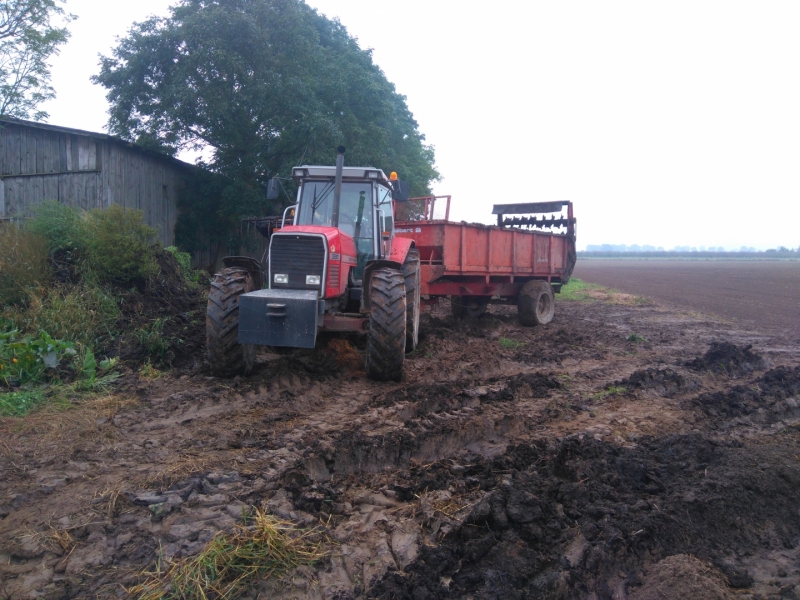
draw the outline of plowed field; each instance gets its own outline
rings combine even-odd
[[[231,380],[213,378],[201,361],[152,380],[129,371],[114,392],[63,410],[44,409],[25,418],[0,420],[0,598],[123,598],[150,573],[163,573],[171,564],[198,555],[217,534],[249,527],[254,510],[261,509],[315,535],[325,553],[315,565],[299,567],[281,578],[254,578],[237,598],[595,598],[800,598],[800,345],[768,332],[618,294],[598,294],[592,302],[557,301],[555,321],[541,328],[522,328],[513,307],[493,307],[479,320],[454,321],[446,303],[423,320],[421,345],[407,360],[402,383],[380,383],[365,379],[361,340],[325,337],[314,351],[260,352],[253,376]],[[163,597],[182,597],[174,586]]]
[[[800,342],[800,260],[772,261],[720,260],[580,260],[575,270],[575,276],[590,282],[605,285],[633,294],[648,296],[671,304],[737,320],[752,327],[788,335]]]

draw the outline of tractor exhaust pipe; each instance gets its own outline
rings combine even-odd
[[[343,168],[345,147],[340,145],[337,149],[337,155],[335,177],[334,195],[331,218],[331,225],[338,228],[339,222],[339,213],[341,196],[341,192],[343,173]]]

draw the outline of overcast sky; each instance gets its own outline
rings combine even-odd
[[[793,1],[584,1],[310,0],[310,4],[329,17],[338,17],[363,46],[374,49],[374,59],[407,100],[429,144],[433,144],[442,181],[434,186],[437,193],[453,195],[452,217],[490,223],[492,203],[570,199],[575,203],[579,247],[599,243],[706,246],[799,247],[800,239],[800,3]],[[97,54],[109,54],[116,36],[124,35],[132,23],[153,14],[167,15],[170,0],[68,0],[66,8],[80,18],[70,25],[74,36],[53,63],[53,82],[59,97],[46,105],[52,124],[103,132],[107,118],[104,91],[88,80],[98,69]]]

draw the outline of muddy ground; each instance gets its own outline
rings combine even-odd
[[[253,376],[228,380],[211,377],[199,356],[188,356],[167,376],[149,381],[129,371],[114,392],[60,412],[45,411],[0,424],[0,598],[124,598],[146,570],[198,553],[218,531],[234,528],[256,506],[303,527],[316,527],[326,541],[326,557],[314,567],[303,567],[279,580],[255,581],[243,598],[592,598],[596,599],[715,598],[800,598],[800,371],[796,341],[743,328],[694,312],[683,312],[623,295],[600,296],[590,303],[558,301],[555,320],[545,328],[521,328],[512,307],[494,307],[480,320],[454,322],[446,303],[424,320],[422,346],[408,358],[402,383],[380,383],[365,379],[359,339],[322,338],[315,351],[261,352]]]

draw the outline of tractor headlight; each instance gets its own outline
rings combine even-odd
[[[278,284],[287,284],[288,282],[288,274],[274,274],[273,281]]]
[[[318,275],[307,275],[306,278],[306,285],[319,285],[321,282],[321,277]]]

